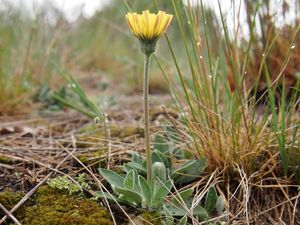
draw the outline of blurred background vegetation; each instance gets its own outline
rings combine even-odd
[[[38,96],[40,91],[48,88],[60,89],[61,85],[58,68],[62,68],[74,75],[81,77],[85,76],[98,81],[100,76],[115,82],[128,84],[127,92],[132,93],[141,89],[142,58],[138,50],[139,46],[128,30],[124,17],[128,10],[126,6],[139,12],[145,8],[155,11],[156,7],[153,1],[121,1],[113,0],[89,19],[79,15],[76,21],[69,22],[62,11],[49,3],[43,7],[34,15],[14,6],[8,1],[2,1],[6,9],[0,11],[1,22],[0,27],[0,89],[0,115],[23,112],[31,107],[34,97]],[[197,35],[189,33],[188,24],[184,24],[186,34],[189,35],[188,41],[199,41],[199,50],[207,63],[208,57],[207,50],[209,45],[210,56],[219,59],[219,63],[226,72],[226,77],[232,91],[236,85],[234,63],[240,71],[243,66],[241,62],[247,58],[246,79],[247,89],[253,90],[256,78],[260,77],[255,94],[260,95],[267,89],[261,61],[265,60],[269,68],[271,80],[275,80],[277,75],[281,72],[285,75],[286,92],[289,93],[299,78],[300,39],[297,30],[299,23],[299,17],[295,17],[293,21],[288,24],[275,25],[277,16],[272,10],[271,2],[267,0],[261,1],[257,14],[255,10],[258,2],[245,1],[247,24],[239,24],[238,26],[248,27],[248,34],[241,35],[235,30],[230,31],[230,43],[226,42],[224,31],[218,11],[204,6],[204,11],[196,11],[200,35],[198,40],[191,37]],[[185,42],[178,41],[180,32],[177,23],[173,23],[168,36],[174,52],[178,56],[178,61],[187,75],[189,68],[184,59],[186,55],[182,50]],[[152,64],[151,93],[167,92],[168,88],[165,84],[160,68],[154,60]],[[167,42],[163,39],[159,44],[157,56],[164,68],[172,74],[177,72],[172,70],[173,64]],[[281,16],[284,20],[291,11],[297,12],[300,1],[296,0],[292,5],[287,1],[281,1],[278,7],[282,7]],[[159,2],[159,9],[174,13],[172,1]],[[207,24],[205,33],[202,24],[203,14],[205,14]],[[251,18],[257,16],[256,26],[252,29]],[[287,65],[284,62],[289,51],[291,52]],[[208,43],[205,43],[204,35],[208,35]],[[228,54],[234,55],[233,61],[229,62],[231,58]],[[251,38],[252,42],[251,47],[247,44]],[[200,0],[195,6],[199,6]]]

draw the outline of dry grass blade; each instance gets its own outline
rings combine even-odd
[[[21,225],[21,223],[14,217],[10,211],[8,211],[0,202],[0,208],[6,213],[9,218],[11,218],[16,225]],[[1,221],[0,223],[1,225]]]

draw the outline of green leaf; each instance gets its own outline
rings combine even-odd
[[[146,174],[146,167],[144,165],[134,162],[128,162],[127,165],[135,169],[140,173],[141,172],[144,174]]]
[[[123,188],[124,186],[124,178],[118,174],[110,170],[100,168],[99,171],[100,173],[103,177],[109,184],[114,186],[117,187]]]
[[[134,177],[135,173],[134,175],[134,170],[131,170],[126,176],[124,180],[124,186],[125,188],[133,190],[134,188],[135,183],[134,185],[135,180],[134,182]]]
[[[166,225],[174,225],[174,218],[170,212],[164,204],[163,206],[163,212],[164,212],[163,214],[165,215]]]
[[[134,191],[128,189],[117,187],[115,189],[116,193],[117,191],[120,195],[119,198],[123,200],[125,200],[130,203],[134,203],[139,206],[140,206],[142,202],[142,198],[141,195]]]
[[[185,216],[181,218],[178,224],[179,225],[186,225],[187,223],[187,217],[185,214]]]
[[[158,207],[162,202],[164,199],[170,192],[172,186],[172,182],[170,180],[166,182],[163,184],[159,184],[161,185],[157,190],[157,192],[155,187],[154,190],[155,191],[153,197],[153,205],[154,207]]]
[[[157,155],[159,154],[155,151],[153,151],[151,155],[152,161],[152,163],[159,162],[163,162],[163,159],[159,156],[161,155]]]
[[[132,170],[136,170],[135,169],[127,164],[124,164],[123,167],[124,172],[128,173]]]
[[[154,150],[154,151],[158,156],[160,159],[160,161],[164,163],[167,169],[168,167],[170,170],[172,166],[172,162],[170,153],[163,153],[156,150]],[[153,162],[155,162],[154,159]]]
[[[174,157],[181,159],[187,159],[191,157],[189,157],[185,158],[185,153],[188,151],[185,151],[178,147],[176,147],[172,149],[173,158]]]
[[[214,210],[216,208],[216,204],[218,199],[217,191],[216,191],[215,187],[210,187],[207,194],[205,204],[205,208],[208,214],[211,215],[211,214]]]
[[[121,201],[118,201],[120,200],[116,197],[114,197],[110,195],[107,193],[101,191],[97,191],[96,193],[95,191],[95,198],[98,199],[98,198],[102,199],[106,199],[111,203],[115,203],[116,201],[120,203],[125,203]]]
[[[161,153],[165,153],[169,152],[169,146],[168,144],[162,136],[158,135],[155,138],[154,150],[157,150],[161,152]]]
[[[174,127],[170,126],[165,126],[165,130],[168,137],[174,144],[180,144],[181,140],[182,141],[178,132]]]
[[[172,173],[171,178],[174,180],[175,184],[180,184],[180,185],[191,182],[192,181],[199,177],[201,173],[205,168],[207,165],[207,163],[205,159],[199,159],[197,160],[190,160],[186,163],[180,167],[178,168]]]
[[[189,188],[189,189],[184,190],[175,195],[176,196],[172,199],[172,203],[177,206],[183,205],[182,204],[182,202],[183,200],[186,205],[189,205],[189,202],[188,202],[193,193],[193,188]]]
[[[151,199],[152,195],[148,184],[144,177],[143,177],[139,175],[138,177],[138,181],[140,188],[140,190],[143,196],[143,198],[145,201],[148,207],[150,207],[151,203]]]
[[[52,97],[63,104],[80,112],[87,116],[87,117],[94,118],[97,116],[102,115],[101,109],[91,100],[88,97],[83,90],[80,85],[73,77],[73,76],[66,71],[62,70],[57,67],[59,73],[68,81],[71,86],[73,93],[74,93],[79,97],[75,99],[74,97],[66,98],[66,96],[55,93],[52,96]]]
[[[97,106],[89,99],[79,84],[70,74],[66,74],[66,77],[71,84],[71,86],[72,88],[79,97],[82,104],[87,107],[94,112],[98,114],[99,114],[99,110]]]
[[[220,195],[217,200],[216,204],[216,208],[219,215],[223,215],[222,214],[225,209],[225,203],[226,201],[222,195]]]
[[[54,99],[67,106],[68,107],[72,108],[80,112],[86,116],[90,118],[94,118],[98,115],[95,113],[85,109],[85,108],[78,105],[77,106],[77,102],[72,99],[67,99],[63,98],[60,96],[54,93],[52,95],[53,99]]]
[[[185,209],[182,207],[176,207],[170,204],[165,204],[165,206],[167,209],[171,214],[171,215],[180,217],[181,216],[185,216],[187,213],[186,209]],[[198,216],[202,219],[200,220],[205,220],[209,218],[209,216],[205,209],[204,208],[200,206],[196,206],[192,211],[193,216]]]
[[[143,159],[139,153],[135,152],[133,152],[132,157],[132,162],[139,163],[137,164],[142,164],[143,160]]]
[[[187,212],[184,208],[180,207],[176,207],[169,204],[165,204],[164,207],[165,207],[165,211],[167,211],[173,216],[185,216]]]
[[[200,219],[204,221],[204,220],[208,220],[210,218],[208,213],[207,212],[204,208],[200,206],[196,206],[193,210],[193,215],[195,216],[199,216]]]

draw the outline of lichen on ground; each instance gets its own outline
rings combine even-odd
[[[26,225],[97,225],[109,225],[113,224],[106,209],[98,205],[98,203],[88,199],[83,199],[76,196],[71,196],[64,194],[60,191],[47,186],[42,186],[28,203],[15,213],[14,214],[21,224]],[[0,193],[0,203],[9,209],[15,205],[21,197],[17,199],[13,197],[17,193],[9,192]],[[11,197],[13,198],[11,200],[7,199]],[[7,224],[11,224],[8,221]]]

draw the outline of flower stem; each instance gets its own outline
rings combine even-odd
[[[145,128],[144,126],[145,146],[146,152],[147,172],[147,179],[148,183],[150,183],[152,179],[152,172],[151,168],[152,166],[151,151],[150,144],[150,136],[149,117],[149,69],[150,55],[146,54],[145,53],[144,64],[144,81],[143,85],[144,105],[144,122]]]

